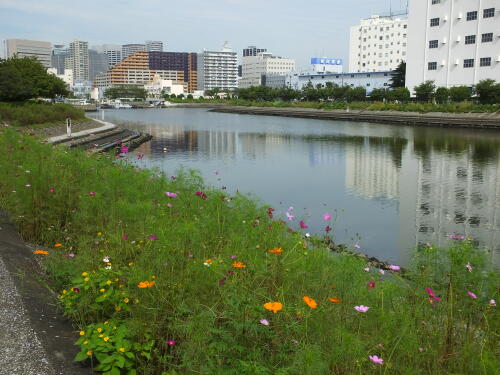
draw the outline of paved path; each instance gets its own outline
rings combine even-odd
[[[106,122],[99,120],[94,120],[102,125],[101,127],[97,127],[89,129],[74,133],[73,132],[69,138],[66,134],[48,138],[46,142],[53,144],[59,143],[88,136],[92,134],[96,134],[108,131],[116,128],[116,125]]]
[[[68,320],[61,315],[57,308],[55,296],[44,286],[46,277],[41,270],[32,253],[34,249],[24,242],[5,213],[0,210],[0,375],[80,375],[93,373],[89,368],[83,368],[72,361],[79,349],[74,344],[78,336]]]

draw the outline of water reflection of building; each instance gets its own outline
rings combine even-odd
[[[400,171],[397,164],[394,161],[394,156],[390,151],[390,145],[378,142],[371,138],[366,138],[361,142],[351,143],[346,149],[346,188],[357,195],[367,199],[383,198],[390,199],[394,199],[399,197],[399,189]]]
[[[450,155],[442,153],[419,159],[416,181],[417,192],[416,199],[416,244],[421,245],[428,242],[440,245],[446,244],[446,235],[456,233],[474,238],[480,246],[485,246],[498,254],[500,247],[500,154],[494,163],[480,163],[475,160],[473,150],[467,150],[463,153]]]

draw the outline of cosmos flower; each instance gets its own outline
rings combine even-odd
[[[270,324],[270,322],[266,319],[262,319],[259,321],[262,325],[269,326]]]
[[[356,244],[355,243],[354,248],[359,249],[362,247],[358,244]]]
[[[470,263],[467,263],[465,266],[468,271],[468,272],[472,272],[473,269]]]
[[[154,241],[160,239],[155,235],[150,235],[146,238],[149,240]]]
[[[310,308],[315,309],[319,306],[318,305],[316,301],[308,296],[304,296],[303,299],[303,300]]]
[[[477,299],[477,295],[474,293],[470,291],[467,291],[468,296],[473,299]]]
[[[370,354],[369,358],[373,363],[377,363],[378,364],[383,365],[383,359],[378,357],[378,356],[375,355],[371,356]]]
[[[273,313],[277,313],[278,311],[282,310],[283,306],[280,302],[268,302],[263,305],[265,309],[266,309],[273,312]]]
[[[360,306],[355,306],[354,308],[356,311],[364,313],[368,311],[369,309],[369,307],[362,305],[358,305]]]
[[[388,268],[391,270],[396,271],[400,271],[401,267],[400,269],[400,266],[390,264]]]
[[[299,228],[305,229],[309,228],[308,225],[306,225],[304,221],[300,221],[299,226],[301,227]]]
[[[171,340],[167,340],[167,342],[166,342],[168,346],[172,347],[176,345],[176,340],[169,339]]]
[[[323,215],[323,220],[328,221],[332,218],[332,215],[328,213],[327,213]]]
[[[176,193],[169,192],[164,193],[170,198],[174,198],[178,196],[177,195]]]

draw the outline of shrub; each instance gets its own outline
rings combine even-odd
[[[435,96],[436,102],[440,104],[443,104],[448,102],[450,95],[450,91],[448,88],[444,87],[440,87],[436,89]]]
[[[449,90],[449,94],[452,101],[457,103],[472,99],[471,98],[472,90],[470,87],[466,86],[454,86],[456,87],[451,87]]]
[[[500,103],[500,83],[496,83],[494,80],[488,79],[480,81],[475,87],[475,90],[477,94],[480,104],[491,104]]]
[[[435,94],[436,86],[434,82],[429,80],[415,87],[415,94],[418,101],[423,102],[429,102],[434,98]]]

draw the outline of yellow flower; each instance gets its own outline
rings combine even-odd
[[[103,293],[107,291],[103,288],[101,289],[100,290],[101,293]]]
[[[102,332],[102,328],[98,327],[100,328],[97,328],[97,330],[99,333]]]
[[[88,341],[84,341],[83,344],[83,345],[87,345],[88,343]]]
[[[105,336],[102,334],[99,335],[100,339],[101,338]]]
[[[128,298],[124,298],[124,300],[123,300],[126,304],[127,302],[128,304],[129,300]]]
[[[131,262],[128,264],[130,267],[134,265],[134,264],[135,263]]]
[[[81,275],[85,277],[89,275],[88,274],[87,272],[83,272]]]
[[[83,331],[81,331],[79,332],[80,336],[86,335],[85,334],[85,332]]]
[[[98,236],[102,236],[102,232],[98,232],[97,235]]]
[[[151,279],[155,279],[156,277],[157,276],[153,275],[152,274]]]
[[[84,282],[87,282],[91,279],[87,277],[85,279],[84,277]]]
[[[105,325],[109,323],[110,322],[106,321],[102,324],[106,324]]]
[[[107,342],[108,340],[109,342],[109,337],[104,337],[104,339],[103,340]]]
[[[67,290],[63,290],[62,293],[65,294],[67,293]]]
[[[87,356],[92,356],[93,352],[90,350],[86,352]]]
[[[124,351],[125,353],[126,349],[122,347],[118,349],[119,351],[123,353]]]
[[[115,309],[115,311],[120,311],[121,309],[121,307],[120,306],[116,306]]]
[[[111,282],[113,281],[110,280],[106,281],[107,286],[108,285],[111,285],[113,283]]]

